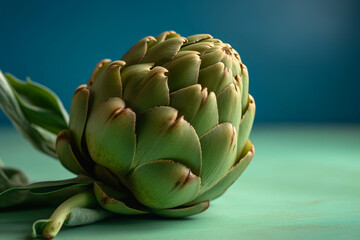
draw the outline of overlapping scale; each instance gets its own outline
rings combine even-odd
[[[114,189],[100,182],[96,182],[94,185],[94,190],[95,196],[99,204],[104,208],[112,212],[125,215],[136,215],[143,214],[149,212],[145,207],[141,205],[133,198],[128,190],[124,188],[118,189]]]
[[[178,116],[178,112],[176,109],[169,107],[156,107],[146,111],[138,116],[136,127],[137,140],[136,153],[134,166],[156,159],[172,159],[190,168],[194,174],[199,175],[201,171],[201,149],[199,139],[194,129],[182,116]]]
[[[153,37],[149,36],[142,39],[131,48],[121,59],[126,62],[129,66],[131,65],[140,63],[144,57],[149,48],[157,42],[157,40]]]
[[[196,43],[182,47],[181,51],[195,51],[200,53],[201,54],[202,54],[210,49],[214,46],[214,44],[210,42],[198,42],[200,43]]]
[[[180,35],[173,31],[166,31],[160,34],[156,37],[157,43],[159,43],[171,38],[178,37],[180,37]]]
[[[63,166],[70,171],[76,174],[86,174],[89,169],[85,168],[84,163],[85,161],[80,154],[75,155],[76,149],[73,138],[71,130],[66,129],[68,130],[62,130],[59,134],[57,138],[56,145],[56,149],[60,161]]]
[[[245,110],[248,108],[249,100],[248,101],[249,96],[248,91],[249,93],[249,77],[247,67],[243,64],[241,64],[240,67],[241,67],[241,71],[240,80],[242,84],[242,111],[244,115]],[[251,128],[250,129],[251,131]]]
[[[231,167],[235,161],[237,150],[237,135],[236,130],[231,123],[226,122],[218,125],[200,138],[201,147],[202,151],[202,166],[201,181],[201,185],[200,194],[206,191],[219,181]]]
[[[179,111],[179,115],[184,115],[184,117],[195,129],[198,136],[202,136],[206,132],[217,125],[219,123],[218,108],[215,94],[212,92],[208,93],[207,89],[202,89],[200,84],[196,84],[186,88],[184,88],[170,94],[170,105]]]
[[[218,62],[206,67],[201,69],[199,73],[199,77],[198,82],[204,87],[208,88],[208,90],[213,92],[217,95],[226,87],[233,82],[233,78],[231,70],[225,67],[225,66],[222,62]]]
[[[185,38],[181,37],[174,37],[162,42],[158,43],[148,50],[145,56],[142,60],[141,62],[144,63],[153,63],[156,65],[161,65],[172,60],[177,53],[180,49],[183,44],[187,41]]]
[[[235,127],[238,131],[241,118],[242,111],[241,104],[241,95],[240,90],[234,83],[230,83],[223,91],[221,91],[217,97],[218,108],[219,114],[219,121],[220,123],[227,122],[231,122],[234,127]]]
[[[212,200],[222,195],[240,176],[247,167],[254,156],[255,150],[249,139],[243,152],[240,156],[240,158],[236,161],[235,165],[231,167],[225,175],[211,188],[196,197],[191,203],[196,204],[200,203],[204,201]]]
[[[86,156],[85,150],[83,144],[83,135],[87,119],[89,107],[90,92],[87,86],[85,84],[78,87],[75,92],[73,96],[70,108],[70,117],[69,126],[72,132],[76,146],[79,150],[80,153],[84,156]]]
[[[239,156],[243,150],[244,147],[250,135],[255,115],[255,102],[252,96],[248,94],[248,106],[243,116],[242,117],[240,124],[238,137],[238,141],[237,156]]]
[[[183,164],[170,160],[163,159],[159,160],[150,161],[140,165],[134,170],[129,179],[130,183],[130,189],[138,201],[149,208],[158,209],[164,209],[176,207],[191,201],[196,197],[200,187],[200,178],[192,173],[190,169]]]
[[[106,66],[95,78],[91,86],[89,87],[92,100],[90,105],[93,107],[99,103],[111,97],[117,97],[122,98],[122,85],[120,73],[120,68],[125,65],[125,61],[114,61]]]
[[[168,70],[167,76],[168,74],[168,85],[171,92],[193,85],[197,83],[199,74],[199,69],[201,62],[198,54],[197,53],[193,54],[188,54],[181,57],[178,57],[162,66]]]
[[[197,35],[192,35],[187,37],[187,42],[183,45],[185,46],[201,41],[203,41],[207,39],[212,39],[212,36],[209,34],[195,34]]]
[[[150,71],[153,66],[153,64],[151,63],[146,63],[144,64],[140,64],[132,65],[124,69],[121,69],[121,78],[123,90],[127,88],[128,83],[130,83],[133,85],[137,85],[146,75]]]
[[[136,140],[135,133],[135,125],[136,115],[131,109],[125,108],[125,104],[123,100],[119,98],[109,98],[109,99],[98,104],[91,112],[89,116],[85,132],[87,146],[91,157],[96,163],[109,169],[116,175],[123,176],[131,169],[135,153]]]
[[[149,71],[142,79],[140,77],[128,83],[126,88],[124,90],[124,99],[127,103],[135,112],[139,113],[144,111],[150,108],[158,106],[165,106],[169,105],[169,97],[168,78],[165,74],[169,71],[163,67],[157,66]]]

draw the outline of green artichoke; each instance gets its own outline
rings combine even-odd
[[[248,72],[239,55],[229,44],[225,44],[207,34],[201,34],[184,38],[174,32],[165,32],[155,38],[148,36],[137,43],[118,61],[103,60],[96,67],[87,85],[82,85],[75,90],[70,109],[70,128],[61,132],[57,139],[56,150],[60,160],[67,169],[77,174],[86,174],[112,188],[116,194],[116,189],[127,189],[142,208],[131,210],[137,213],[149,210],[167,216],[183,216],[190,206],[203,203],[200,212],[208,206],[208,201],[221,195],[236,179],[247,164],[253,154],[252,146],[248,139],[254,118],[255,106],[253,99],[248,93]],[[115,209],[103,198],[112,197],[116,200],[116,196],[109,195],[98,185],[94,188],[99,203],[108,210],[126,214],[130,210]]]
[[[56,152],[63,166],[75,174],[94,180],[89,185],[94,190],[86,198],[94,198],[96,203],[108,211],[120,214],[134,214],[153,213],[167,217],[184,217],[200,213],[208,208],[209,201],[218,197],[240,176],[254,155],[254,147],[248,138],[252,127],[255,113],[254,99],[248,94],[249,80],[247,68],[241,61],[239,54],[229,45],[207,34],[199,34],[185,38],[172,31],[167,31],[156,37],[145,37],[137,43],[118,61],[103,60],[95,68],[87,84],[78,87],[73,96],[70,109],[69,127],[59,133],[56,142]]]

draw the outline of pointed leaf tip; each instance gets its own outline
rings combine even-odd
[[[130,195],[131,193],[126,190],[120,189],[122,190],[116,189],[116,190],[104,184],[100,183],[95,183],[94,186],[95,197],[100,205],[107,210],[115,213],[127,215],[135,215],[147,213],[148,211],[144,206],[140,204],[134,199]]]
[[[120,68],[125,65],[126,65],[126,62],[121,60],[119,60],[112,62],[109,66],[109,68],[116,69],[116,68]]]
[[[125,102],[120,98],[114,97],[102,102],[95,106],[89,115],[85,131],[85,136],[88,149],[93,160],[100,165],[112,170],[117,176],[127,172],[131,168],[135,152],[136,141],[135,132],[135,128],[136,114],[131,109],[125,108]]]
[[[93,72],[88,82],[88,86],[91,86],[93,83],[95,79],[104,69],[111,61],[111,59],[105,59],[103,60],[102,60],[98,63],[93,71]]]
[[[97,73],[96,77],[93,82],[90,88],[91,95],[92,101],[92,107],[105,100],[112,97],[122,97],[122,84],[120,72],[120,68],[125,65],[125,61],[118,60],[107,64],[101,72]]]
[[[138,42],[130,49],[124,55],[121,59],[127,63],[127,66],[140,63],[148,51],[149,48],[156,44],[157,40],[153,37],[151,36],[149,36],[142,39]]]
[[[212,200],[222,195],[240,176],[247,167],[252,159],[254,155],[255,151],[254,147],[250,140],[248,140],[243,152],[240,157],[236,162],[234,166],[230,168],[230,169],[213,187],[201,194],[197,196],[197,198],[191,203],[197,203],[202,202],[206,200]]]
[[[180,163],[169,160],[155,160],[143,164],[137,167],[134,171],[129,180],[130,182],[130,189],[138,201],[148,207],[158,209],[163,209],[175,207],[186,203],[194,199],[199,191],[200,183],[200,178],[193,174],[187,167]]]
[[[78,87],[75,92],[72,99],[70,109],[70,121],[69,126],[73,134],[74,139],[77,149],[85,156],[83,145],[83,134],[86,123],[89,108],[89,104],[90,92],[86,84],[85,84]]]
[[[211,188],[231,167],[235,162],[237,146],[237,138],[236,131],[231,123],[226,122],[218,125],[202,136],[200,139],[202,151],[203,163],[202,175],[201,176],[202,184],[200,192],[202,193]]]
[[[156,107],[148,110],[139,115],[137,123],[137,148],[135,158],[136,165],[156,159],[175,159],[179,162],[190,168],[194,174],[199,175],[201,171],[201,152],[199,139],[193,127],[183,118],[177,118],[178,114],[177,110],[171,107]]]
[[[75,148],[76,148],[73,139],[72,131],[67,129],[60,132],[57,138],[56,143],[56,150],[58,154],[59,159],[63,166],[70,171],[76,174],[82,173],[86,173],[86,171],[83,167],[83,164],[80,162],[84,163],[86,161],[80,159],[79,152],[76,151],[78,156],[76,156],[74,152]]]

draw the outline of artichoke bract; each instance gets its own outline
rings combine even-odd
[[[120,214],[137,214],[149,212],[171,217],[181,217],[198,213],[206,209],[209,205],[209,201],[221,195],[240,175],[249,163],[254,153],[254,148],[248,139],[253,123],[255,111],[254,99],[248,94],[249,78],[247,68],[241,61],[239,54],[229,45],[207,34],[195,35],[185,38],[169,30],[156,37],[145,37],[137,43],[118,61],[103,60],[96,66],[88,84],[79,86],[74,93],[71,105],[69,129],[64,130],[57,136],[56,149],[61,163],[69,170],[77,174],[85,174],[97,180],[94,189],[99,204],[106,209]]]

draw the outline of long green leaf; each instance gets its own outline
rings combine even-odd
[[[65,180],[53,181],[39,182],[24,186],[14,187],[6,190],[2,192],[0,192],[0,198],[3,197],[8,194],[15,191],[25,191],[27,190],[34,194],[48,194],[53,193],[55,192],[77,187],[91,185],[94,181],[94,180],[84,175],[80,175],[74,178]]]
[[[35,148],[53,157],[57,158],[55,147],[56,135],[63,129],[68,128],[69,117],[60,100],[52,91],[41,85],[30,81],[24,82],[21,81],[9,74],[4,75],[0,70],[0,107],[9,118],[18,130]]]

